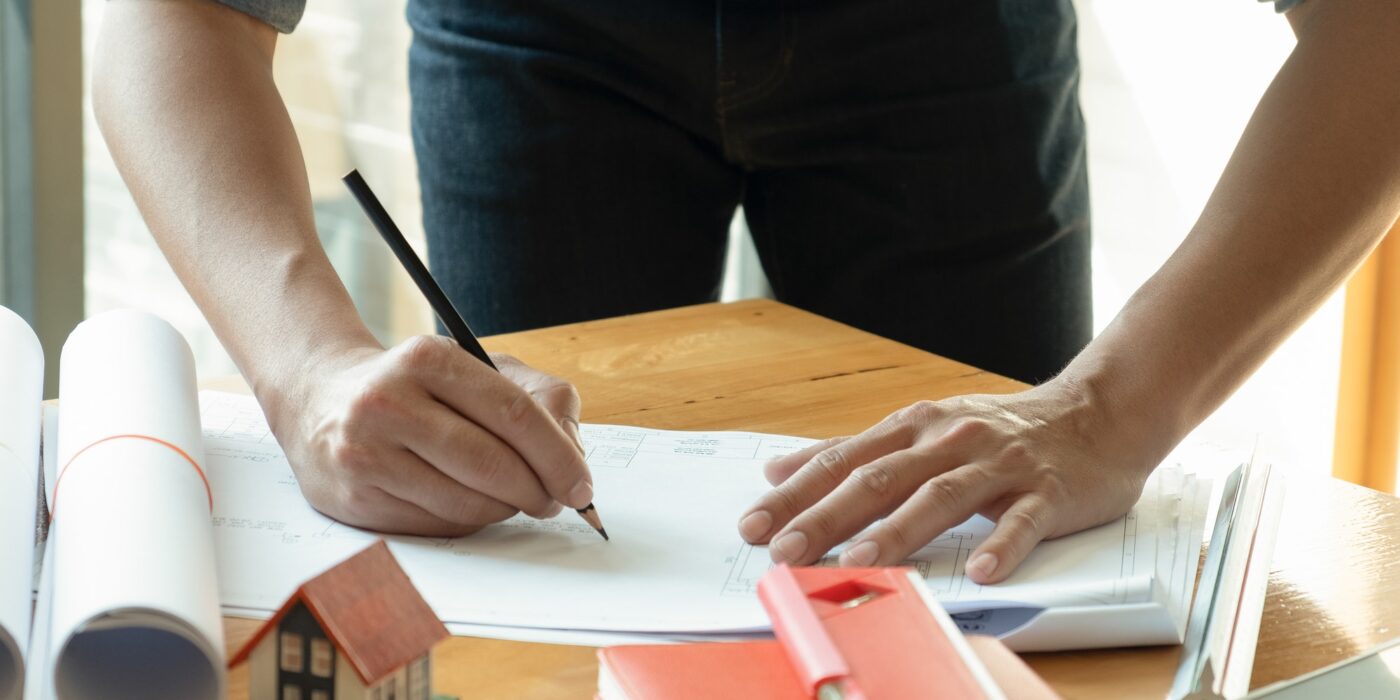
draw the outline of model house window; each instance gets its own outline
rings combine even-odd
[[[312,638],[311,643],[311,649],[310,670],[313,675],[324,678],[330,678],[332,674],[334,652],[329,640],[322,638]]]
[[[328,691],[322,690],[316,690],[312,691],[310,700],[330,700],[330,695]]]
[[[430,696],[428,665],[429,657],[426,655],[410,663],[408,675],[408,700],[427,700]]]
[[[381,687],[381,700],[399,700],[397,689],[397,678],[391,677]]]
[[[303,654],[303,637],[297,633],[283,632],[280,636],[280,664],[283,671],[298,673],[303,672],[304,665]]]
[[[283,685],[281,700],[302,700],[302,696],[300,687],[291,684]]]

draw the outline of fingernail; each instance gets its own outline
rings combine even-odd
[[[807,549],[808,545],[806,535],[799,531],[793,531],[782,536],[772,543],[772,549],[778,553],[782,558],[790,562],[799,561]]]
[[[766,510],[758,510],[744,517],[739,524],[740,535],[747,541],[756,541],[767,535],[772,525],[772,517]]]
[[[569,493],[569,503],[576,508],[582,508],[592,502],[593,496],[593,488],[591,483],[586,480],[581,480],[573,487]]]
[[[843,552],[841,565],[854,566],[871,566],[878,558],[880,549],[877,541],[867,540],[857,544]]]
[[[984,552],[974,557],[967,565],[969,573],[974,574],[976,578],[983,580],[989,580],[995,572],[999,561],[997,556],[989,552]]]

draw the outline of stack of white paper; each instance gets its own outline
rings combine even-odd
[[[753,592],[757,580],[771,565],[765,548],[746,545],[736,533],[737,517],[769,487],[760,474],[764,460],[811,444],[807,439],[749,433],[693,433],[586,424],[581,430],[595,481],[595,501],[613,539],[605,542],[570,511],[546,522],[519,516],[463,539],[389,538],[394,552],[435,611],[459,633],[545,641],[607,643],[627,640],[749,634],[767,629],[767,620]],[[948,531],[912,558],[935,596],[969,629],[1001,635],[1013,649],[1034,650],[1179,642],[1201,542],[1205,492],[1192,476],[1169,469],[1150,483],[1141,503],[1126,517],[1106,525],[1039,545],[1010,579],[998,586],[978,586],[962,574],[969,554],[991,531],[991,523],[980,516]],[[222,600],[227,611],[264,616],[277,608],[297,584],[367,545],[376,535],[331,521],[307,506],[288,464],[251,397],[205,391],[201,398],[214,511]]]

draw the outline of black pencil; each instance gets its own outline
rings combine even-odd
[[[459,345],[479,360],[495,370],[499,371],[455,307],[406,240],[387,212],[357,170],[352,170],[342,179],[373,225],[427,299],[435,313]],[[605,539],[609,539],[594,506],[590,504],[575,511]]]

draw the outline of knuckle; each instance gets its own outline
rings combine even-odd
[[[941,413],[941,407],[937,402],[929,400],[921,400],[901,409],[890,417],[900,421],[921,422],[926,422],[935,418]]]
[[[838,436],[821,440],[810,445],[803,450],[800,450],[793,454],[800,454],[804,451],[814,455],[823,451],[831,449],[839,445],[850,438],[852,436]]]
[[[570,383],[562,379],[550,376],[543,380],[539,389],[534,392],[537,399],[557,404],[566,404],[578,402],[580,397],[575,387]]]
[[[884,537],[895,551],[909,551],[924,543],[916,543],[906,524],[896,518],[888,518],[883,522]]]
[[[340,489],[335,500],[338,519],[351,524],[362,524],[370,522],[376,512],[376,498],[372,488],[362,485],[347,485]]]
[[[519,435],[526,430],[529,420],[534,400],[528,393],[518,392],[513,398],[502,405],[502,416],[504,429],[510,435]]]
[[[375,382],[366,382],[357,389],[348,404],[346,417],[347,421],[359,423],[372,417],[393,411],[395,407],[396,400],[391,391],[382,384]]]
[[[951,510],[960,503],[964,495],[964,489],[950,478],[935,478],[927,481],[919,487],[919,498],[929,504],[936,510]]]
[[[818,540],[824,540],[835,535],[838,528],[837,517],[828,509],[821,506],[814,506],[806,511],[802,517],[802,524],[797,529],[807,532],[809,537]]]
[[[1042,532],[1042,518],[1032,511],[1024,508],[1016,508],[1009,511],[1003,515],[1001,525],[1010,528],[1013,533],[1019,536],[1035,536]]]
[[[514,366],[520,366],[525,364],[512,354],[497,352],[487,352],[493,362],[499,366],[507,365]]]
[[[809,465],[812,475],[824,480],[829,484],[833,486],[843,480],[849,470],[847,466],[848,460],[844,452],[838,447],[824,450],[815,455]]]
[[[1043,479],[1039,490],[1046,500],[1051,503],[1065,503],[1071,501],[1070,495],[1071,489],[1058,474],[1050,473]]]
[[[1023,467],[1031,465],[1034,461],[1032,451],[1023,440],[1011,440],[1003,445],[998,453],[999,461],[1010,466],[1019,466]]]
[[[847,479],[873,497],[884,499],[892,495],[896,484],[895,475],[891,473],[891,469],[880,465],[868,464],[852,471]]]
[[[959,419],[950,426],[944,433],[943,440],[946,444],[960,446],[982,439],[994,430],[993,426],[984,418],[972,416]]]
[[[443,518],[453,523],[466,524],[475,524],[479,522],[482,508],[477,498],[449,498],[444,513],[441,514]]]
[[[490,449],[479,451],[471,463],[471,469],[481,484],[496,484],[507,472],[508,457],[499,450]]]
[[[801,504],[791,488],[784,486],[780,486],[770,491],[768,500],[776,513],[782,516],[789,517],[801,511]]]
[[[455,511],[452,518],[454,522],[479,527],[511,517],[519,511],[514,508],[493,507],[493,503],[483,498],[463,498],[456,500]]]
[[[409,338],[400,345],[403,362],[412,367],[429,367],[434,366],[440,357],[443,349],[443,340],[440,336],[426,335],[420,335]]]
[[[361,474],[371,468],[374,462],[371,449],[362,443],[342,437],[334,442],[329,449],[329,456],[341,471],[351,474]]]

